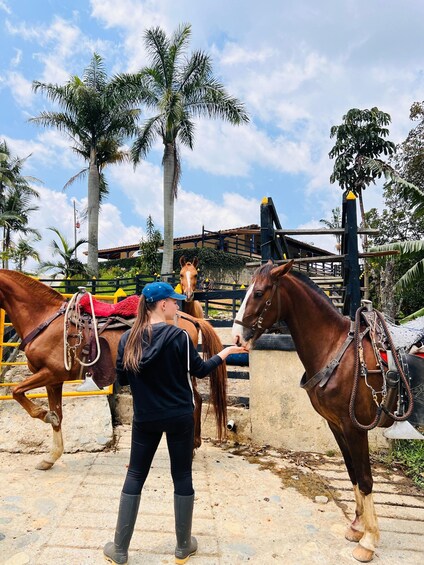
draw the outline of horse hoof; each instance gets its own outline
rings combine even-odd
[[[36,466],[36,469],[39,470],[49,470],[53,465],[53,463],[45,460],[40,461]]]
[[[374,551],[365,548],[359,544],[358,544],[356,548],[353,550],[352,554],[355,559],[361,562],[371,562],[374,556]]]
[[[355,529],[350,526],[351,527],[348,527],[345,533],[345,539],[351,542],[359,542],[362,538],[364,534],[364,532]]]
[[[44,422],[47,423],[51,424],[53,427],[57,427],[60,426],[60,422],[59,418],[56,413],[52,411],[48,411],[44,419]]]

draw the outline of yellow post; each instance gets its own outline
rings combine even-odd
[[[118,288],[114,294],[113,297],[113,302],[116,303],[119,301],[119,298],[128,296],[122,288]]]
[[[4,333],[5,311],[2,309],[0,309],[0,366],[1,368],[3,357],[3,353]]]

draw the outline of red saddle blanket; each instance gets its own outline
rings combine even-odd
[[[131,318],[136,316],[139,302],[139,295],[132,295],[115,304],[107,303],[93,298],[94,315],[97,317],[103,317],[118,316],[126,318]],[[91,308],[89,294],[87,293],[81,297],[79,304],[83,312],[93,315]]]
[[[381,357],[386,364],[387,364],[387,353],[384,351],[380,351]],[[424,359],[424,353],[418,352],[420,353],[415,353],[414,355],[423,359]]]

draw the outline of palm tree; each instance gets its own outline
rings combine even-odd
[[[154,114],[144,123],[132,148],[133,161],[137,165],[141,158],[145,158],[156,139],[161,137],[164,147],[163,157],[164,249],[161,272],[165,274],[172,272],[173,260],[174,209],[181,169],[179,147],[180,143],[193,150],[195,128],[194,119],[198,117],[220,118],[236,125],[248,122],[249,118],[242,103],[235,98],[229,96],[223,86],[212,74],[212,65],[210,57],[201,51],[194,52],[188,57],[186,53],[191,33],[191,26],[187,24],[180,26],[169,39],[160,27],[145,30],[144,38],[151,65],[132,75],[121,75],[119,79],[125,89],[135,102],[143,102]]]
[[[49,227],[48,229],[54,232],[59,237],[59,243],[54,240],[51,242],[50,246],[53,256],[58,256],[60,257],[59,261],[45,261],[40,264],[39,272],[43,272],[52,269],[56,271],[53,275],[54,279],[56,276],[61,275],[65,278],[69,278],[73,276],[86,276],[88,275],[86,266],[74,256],[76,249],[88,241],[85,239],[79,239],[73,246],[67,241],[65,236],[56,227]]]
[[[17,244],[13,247],[11,255],[12,259],[15,263],[19,271],[22,271],[25,264],[27,260],[31,258],[38,262],[41,260],[39,254],[33,246],[31,241],[20,238]]]
[[[73,143],[73,150],[87,162],[87,167],[69,180],[67,186],[83,174],[88,174],[88,260],[87,267],[91,274],[98,276],[98,224],[101,197],[107,193],[107,187],[102,177],[102,171],[107,164],[119,162],[128,157],[125,151],[119,150],[125,138],[134,134],[136,130],[136,122],[140,111],[134,107],[122,86],[122,80],[118,89],[114,80],[109,80],[104,69],[103,59],[94,52],[90,63],[84,71],[83,78],[74,75],[64,86],[33,81],[33,88],[36,92],[40,90],[49,99],[60,106],[64,111],[44,111],[30,120],[45,126],[54,127],[69,134]]]
[[[0,226],[3,232],[1,253],[2,257],[2,266],[7,269],[10,252],[13,233],[31,234],[39,236],[38,230],[28,227],[30,213],[38,209],[38,206],[31,206],[33,198],[39,198],[38,192],[29,185],[29,181],[40,182],[35,177],[22,176],[22,168],[27,158],[12,157],[10,150],[5,141],[0,143]]]

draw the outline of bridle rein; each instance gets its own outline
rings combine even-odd
[[[234,323],[241,325],[246,328],[255,331],[264,330],[263,325],[264,318],[267,312],[271,306],[273,299],[277,289],[280,285],[279,286],[279,280],[273,283],[270,296],[265,302],[263,307],[256,321],[252,324],[248,324],[242,320],[234,320]],[[281,306],[281,298],[279,293],[277,293],[277,322],[280,318]]]

